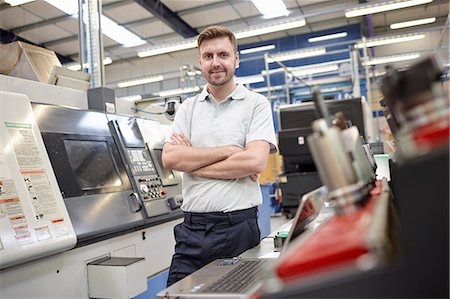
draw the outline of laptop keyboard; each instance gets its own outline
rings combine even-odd
[[[213,283],[201,291],[204,293],[240,293],[244,291],[249,286],[259,278],[263,272],[264,266],[270,261],[266,259],[262,259],[260,260],[242,261],[238,266]]]

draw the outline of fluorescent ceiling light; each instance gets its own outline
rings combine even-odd
[[[320,92],[323,93],[327,93],[341,91],[346,91],[351,92],[351,89],[348,87],[340,86],[342,87],[336,87],[320,88]],[[293,94],[297,96],[306,95],[310,95],[311,93],[308,89],[307,91],[302,91],[296,92]],[[284,107],[287,108],[289,107]]]
[[[330,87],[328,88],[324,88],[320,89],[321,94],[322,93],[335,92],[339,90],[342,90],[342,88],[338,89],[337,87]]]
[[[271,54],[267,60],[269,64],[277,61],[284,61],[315,56],[321,55],[326,53],[326,49],[324,48],[315,48],[313,49],[301,51],[289,52],[272,55]]]
[[[128,101],[134,102],[135,101],[141,100],[142,98],[142,96],[140,95],[133,95],[129,96],[119,97],[117,99]]]
[[[297,19],[297,20],[279,23],[275,23],[267,26],[261,26],[245,30],[238,31],[235,35],[236,39],[240,39],[250,37],[281,31],[296,28],[298,28],[306,25],[306,21],[303,19]]]
[[[103,61],[104,66],[105,65],[108,65],[112,63],[112,59],[110,57],[106,57]]]
[[[236,83],[247,84],[262,82],[264,82],[264,79],[262,75],[258,74],[256,75],[245,76],[239,77],[235,77],[234,79]]]
[[[375,58],[370,60],[366,63],[363,63],[363,65],[373,65],[384,64],[393,62],[397,62],[409,60],[416,59],[420,57],[420,54],[416,53],[409,53],[411,54],[398,55],[381,57],[379,58]]]
[[[332,66],[333,70],[336,66],[338,66],[343,63],[347,63],[351,60],[347,59],[342,59],[340,60],[334,60],[321,63],[307,65],[303,66],[293,67],[287,67],[288,71],[292,72],[299,71],[303,71],[313,69],[317,69],[315,70],[322,69],[327,69],[328,66]],[[261,73],[264,77],[267,73],[272,74],[284,72],[285,72],[285,68],[273,68],[275,69],[271,69],[267,72],[266,70],[261,71]]]
[[[282,0],[252,0],[253,3],[258,10],[263,16],[265,18],[270,19],[268,18],[273,18],[281,16],[285,16],[289,15],[289,11],[288,11],[286,6]]]
[[[81,70],[81,65],[79,64],[73,64],[65,66],[68,67],[66,68],[73,71],[77,71]]]
[[[295,76],[299,76],[299,77],[308,75],[322,73],[334,71],[337,71],[339,68],[337,64],[330,64],[332,65],[328,65],[317,67],[303,67],[292,71],[292,72]]]
[[[386,71],[376,71],[375,73],[375,77],[380,77],[385,75],[386,73]]]
[[[202,75],[202,72],[199,70],[194,70],[196,71],[189,70],[191,71],[187,71],[186,74],[186,75],[191,77],[198,76]]]
[[[347,32],[339,32],[341,33],[337,33],[321,36],[313,37],[308,39],[308,42],[317,42],[327,40],[340,38],[345,37],[348,35]]]
[[[81,65],[78,63],[74,63],[72,64],[64,65],[69,69],[74,71],[78,71],[81,70]],[[103,64],[106,65],[110,64],[112,63],[112,59],[110,57],[106,57],[103,61]],[[84,65],[85,68],[89,68],[89,66],[86,62]]]
[[[381,3],[374,4],[361,6],[357,8],[351,9],[345,11],[345,16],[348,18],[377,13],[387,11],[404,8],[424,4],[429,3],[434,0],[393,0],[395,1],[389,1]]]
[[[156,75],[158,76],[153,76],[145,77],[133,80],[129,80],[120,82],[116,85],[120,88],[123,88],[133,86],[151,83],[158,82],[164,80],[164,77],[161,75]]]
[[[45,0],[45,2],[46,2],[60,10],[69,15],[73,15],[78,14],[78,1],[74,0]]]
[[[146,41],[142,39],[122,26],[103,15],[101,17],[101,23],[102,33],[119,43],[127,47],[131,47],[141,45],[146,43]],[[69,15],[76,17],[78,17],[78,1],[74,0],[44,0],[48,3]]]
[[[154,95],[161,97],[163,97],[177,95],[195,92],[198,92],[200,89],[200,87],[196,86],[195,87],[181,88],[154,93]]]
[[[390,29],[398,29],[408,27],[416,26],[420,25],[433,23],[436,21],[436,17],[432,17],[432,18],[419,19],[411,21],[402,22],[396,23],[394,23],[390,25]]]
[[[110,19],[102,15],[101,18],[101,27],[103,34],[123,45],[126,47],[131,47],[141,45],[146,43],[146,41],[142,39],[133,33],[123,27],[123,26],[119,25]]]
[[[425,38],[425,34],[421,33],[417,33],[415,34],[411,34],[401,35],[389,37],[372,39],[368,39],[364,42],[359,42],[355,45],[357,49],[358,48],[364,48],[364,46],[369,47],[373,47],[383,45],[398,43],[410,41],[417,40]]]
[[[275,45],[271,44],[269,45],[263,46],[251,48],[241,50],[240,53],[241,54],[248,54],[257,52],[266,51],[270,50],[275,48]]]
[[[261,87],[259,88],[252,88],[251,90],[258,93],[266,92],[268,91],[268,87]],[[279,85],[275,86],[270,86],[270,90],[273,91],[284,90],[285,86]]]
[[[162,54],[174,52],[182,50],[190,49],[198,47],[197,46],[197,41],[195,40],[190,40],[186,42],[185,42],[168,45],[167,46],[150,48],[150,49],[139,52],[137,54],[140,58],[145,57],[154,56]]]
[[[5,0],[5,2],[11,6],[16,6],[20,5],[34,1],[35,0]]]

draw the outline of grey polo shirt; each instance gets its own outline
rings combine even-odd
[[[181,132],[190,140],[192,147],[216,147],[228,145],[235,145],[244,148],[250,141],[261,140],[267,141],[270,145],[271,153],[276,152],[276,140],[273,123],[271,105],[265,97],[249,90],[240,84],[224,101],[217,103],[213,100],[205,87],[199,95],[185,100],[179,107],[170,130],[164,142],[170,142],[170,136],[172,132]],[[258,182],[254,182],[248,177],[237,179],[211,179],[194,176],[188,173],[184,173],[182,190],[183,196],[182,210],[192,212],[227,212],[254,207],[262,203],[262,196]]]

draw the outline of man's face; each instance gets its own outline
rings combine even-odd
[[[226,84],[233,78],[238,62],[238,56],[234,49],[230,40],[226,37],[222,38],[203,41],[199,50],[200,54],[199,61],[203,75],[210,85],[219,86]]]

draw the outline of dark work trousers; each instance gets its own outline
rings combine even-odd
[[[257,220],[257,206],[249,209],[224,213],[220,212],[204,213],[198,213],[184,212],[184,222],[179,224],[174,227],[174,233],[176,242],[175,249],[170,268],[167,286],[171,285],[216,259],[234,257],[251,248],[259,244],[260,240],[260,232]]]

